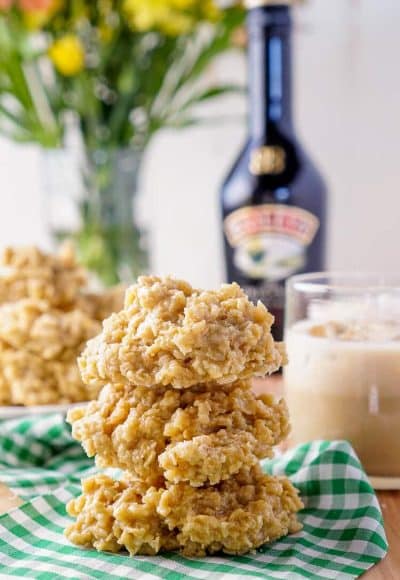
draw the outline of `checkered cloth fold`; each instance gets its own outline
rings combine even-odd
[[[66,502],[80,493],[79,480],[93,473],[96,469],[72,438],[61,414],[36,418],[0,421],[0,479],[27,501],[23,505],[0,517],[0,578],[22,577],[49,580],[57,578],[90,579],[106,578],[110,580],[132,578],[136,580],[159,579],[206,579],[219,580],[281,578],[292,580],[304,578],[345,579],[356,578],[386,555],[387,545],[379,504],[356,456],[348,443],[319,441],[300,446],[274,460],[262,463],[264,470],[273,474],[286,474],[300,490],[306,508],[299,514],[304,530],[244,556],[216,556],[199,559],[183,557],[173,552],[154,557],[130,557],[125,554],[111,554],[82,549],[70,544],[62,532],[70,520],[65,511]]]

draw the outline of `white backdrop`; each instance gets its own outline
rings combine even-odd
[[[295,77],[297,126],[304,142],[330,182],[329,268],[396,271],[400,238],[400,76],[398,72],[400,5],[398,0],[312,0],[297,11],[295,38]],[[218,187],[240,147],[245,135],[244,122],[239,120],[229,124],[209,126],[178,133],[165,132],[155,140],[148,154],[143,183],[145,207],[152,220],[153,270],[158,273],[172,273],[186,278],[198,285],[217,285],[223,277],[218,209]],[[0,245],[8,243],[31,243],[48,244],[40,186],[40,175],[37,151],[0,141]],[[229,56],[221,61],[209,74],[222,78],[243,80],[245,73],[244,61],[238,56]],[[244,114],[244,101],[230,97],[211,109],[211,113],[225,112]]]

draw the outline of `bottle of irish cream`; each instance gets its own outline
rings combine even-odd
[[[248,59],[249,83],[249,135],[245,145],[223,185],[221,194],[226,262],[229,281],[236,281],[245,289],[252,300],[261,300],[275,316],[275,339],[282,339],[284,307],[284,282],[292,274],[324,270],[326,187],[320,174],[298,140],[292,117],[291,70],[291,10],[289,1],[247,0],[249,49]]]

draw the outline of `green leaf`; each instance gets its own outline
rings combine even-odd
[[[186,128],[194,126],[205,126],[210,125],[215,127],[217,124],[221,124],[227,122],[231,123],[234,122],[242,123],[244,119],[240,116],[234,115],[221,115],[215,116],[209,116],[187,117],[172,119],[168,119],[163,126],[170,128]]]
[[[201,75],[211,63],[217,55],[232,47],[232,32],[243,22],[244,13],[242,9],[233,8],[225,11],[225,15],[221,22],[208,29],[206,35],[204,29],[200,29],[196,37],[186,39],[182,44],[182,53],[181,58],[172,63],[165,77],[159,93],[153,104],[151,113],[155,116],[167,118],[166,111],[171,110],[171,104],[185,99],[185,94],[191,90],[199,90],[195,88]]]
[[[216,86],[205,89],[191,95],[190,98],[183,103],[179,104],[179,110],[184,111],[197,104],[215,99],[225,95],[234,93],[239,94],[244,94],[245,90],[245,87],[239,85],[233,84],[226,84],[224,85]]]
[[[243,23],[244,17],[244,13],[242,9],[233,8],[229,10],[226,10],[224,19],[215,28],[209,41],[202,46],[199,51],[197,57],[180,80],[181,85],[199,78],[199,77],[205,70],[216,56],[221,53],[232,47],[232,36],[233,32],[239,25]]]
[[[21,117],[7,109],[4,105],[0,103],[0,113],[6,117],[7,119],[11,121],[17,125],[21,125],[23,124],[21,118]]]

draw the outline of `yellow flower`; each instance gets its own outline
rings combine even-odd
[[[48,13],[41,11],[36,12],[28,12],[23,15],[23,20],[26,27],[31,30],[36,30],[40,28],[46,24],[49,19]]]
[[[56,12],[62,8],[63,0],[19,0],[19,6],[22,11],[23,20],[27,28],[35,30],[43,27],[49,22]]]
[[[175,12],[171,15],[170,13],[165,19],[160,20],[159,26],[160,30],[168,36],[177,36],[188,33],[193,28],[194,22],[192,18],[187,14],[183,12]]]
[[[181,10],[187,10],[191,8],[196,4],[196,0],[170,0],[170,4],[175,8]]]
[[[153,29],[157,29],[168,35],[174,36],[188,32],[193,27],[193,20],[188,11],[194,5],[194,0],[125,0],[123,6],[126,17],[132,27],[137,30],[143,32]]]
[[[165,6],[160,5],[154,6],[152,2],[148,2],[140,0],[125,0],[124,5],[124,11],[129,22],[132,27],[140,31],[146,31],[156,27],[161,17],[165,18],[168,11]]]
[[[206,19],[212,22],[218,21],[221,17],[222,16],[222,12],[221,10],[214,1],[215,0],[204,0],[201,5],[203,14]]]
[[[83,45],[75,35],[71,34],[67,34],[54,42],[49,50],[49,55],[56,69],[64,76],[72,76],[78,74],[84,67],[84,61],[85,57]]]
[[[172,18],[170,17],[166,18],[165,20],[160,22],[160,29],[166,34],[170,36],[176,36],[187,33],[193,28],[193,20],[188,15],[180,13],[175,13]]]

